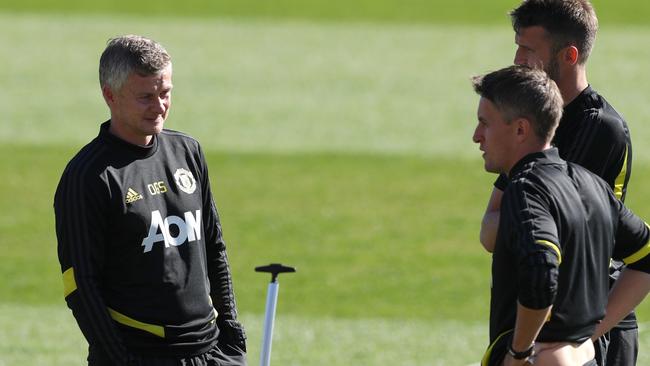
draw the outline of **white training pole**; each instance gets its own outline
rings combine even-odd
[[[276,280],[269,283],[266,304],[266,308],[264,324],[264,331],[260,359],[260,366],[270,366],[271,351],[272,345],[272,339],[278,294],[279,284]]]
[[[268,287],[265,315],[263,340],[260,357],[260,366],[270,366],[271,351],[272,345],[272,339],[278,294],[279,284],[276,277],[281,273],[297,272],[295,268],[276,263],[271,264],[266,266],[260,266],[255,268],[255,272],[263,272],[270,273],[272,277]]]

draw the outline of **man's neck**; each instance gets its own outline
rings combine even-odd
[[[558,81],[556,81],[564,102],[564,107],[570,103],[583,91],[588,87],[586,71],[584,66],[580,66],[570,71]]]
[[[511,164],[506,173],[509,177],[513,168],[523,159],[529,154],[541,152],[551,148],[550,141],[545,143],[533,143],[523,146],[522,145],[514,155],[518,158]]]
[[[112,119],[109,128],[109,133],[117,137],[122,140],[134,145],[145,146],[149,145],[153,139],[153,136],[151,135],[144,136],[133,133],[129,133],[128,127],[124,127],[118,123],[114,123]]]

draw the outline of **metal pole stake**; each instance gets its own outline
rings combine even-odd
[[[270,366],[271,351],[272,345],[272,339],[279,287],[277,276],[281,273],[285,273],[296,272],[295,268],[278,264],[271,264],[267,266],[260,266],[255,268],[255,272],[262,272],[271,273],[272,277],[268,287],[267,297],[265,311],[264,330],[262,346],[260,356],[260,366]]]

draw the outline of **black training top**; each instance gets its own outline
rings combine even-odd
[[[607,101],[589,86],[572,101],[564,107],[563,114],[552,141],[553,145],[559,149],[560,158],[578,164],[586,168],[606,181],[620,200],[624,201],[631,172],[632,164],[632,148],[629,130],[625,121]],[[509,180],[505,174],[501,174],[495,183],[496,188],[504,192]]]
[[[624,201],[632,165],[632,148],[629,130],[625,121],[607,101],[589,86],[584,91],[565,107],[562,118],[553,138],[553,144],[559,149],[560,157],[565,160],[578,164],[586,168],[606,181],[620,200]]]
[[[205,159],[197,141],[182,133],[166,130],[155,136],[151,145],[143,147],[130,144],[108,133],[110,121],[101,125],[99,135],[79,152],[68,164],[59,183],[54,200],[59,258],[63,274],[66,300],[90,345],[104,349],[113,359],[115,364],[123,364],[130,354],[191,355],[203,353],[215,344],[221,325],[236,318],[236,312],[230,274],[218,215],[212,198]]]
[[[560,156],[565,160],[579,164],[604,179],[613,190],[617,198],[624,202],[626,196],[628,182],[630,178],[632,167],[632,147],[629,129],[624,119],[607,101],[589,86],[583,92],[564,108],[563,117],[555,133],[553,144],[560,150]],[[610,286],[617,279],[623,266],[620,261],[613,261],[610,265]],[[635,314],[631,313],[628,317],[621,321],[617,327],[623,329],[632,329],[637,327]]]
[[[619,200],[624,201],[626,196],[628,183],[631,175],[632,165],[632,147],[629,129],[624,119],[605,99],[589,86],[564,108],[563,114],[552,142],[559,150],[560,157],[564,160],[579,164],[605,180],[610,186]],[[611,285],[618,277],[623,264],[618,261],[613,261],[609,269]],[[635,315],[632,313],[617,326],[622,329],[631,329],[637,327]],[[495,183],[495,187],[504,192],[509,180],[505,174],[501,174]]]
[[[557,149],[552,149],[528,155],[516,164],[510,172],[511,180],[503,196],[500,215],[500,223],[493,255],[490,327],[490,342],[495,341],[499,335],[514,328],[518,302],[529,308],[540,309],[553,305],[551,316],[536,340],[546,342],[564,341],[581,343],[593,334],[596,323],[603,318],[609,289],[607,270],[611,258],[622,259],[632,268],[650,272],[649,260],[645,259],[650,250],[648,243],[650,231],[643,221],[629,211],[616,197],[605,181],[575,163],[568,163],[560,158]]]
[[[632,170],[632,142],[630,138],[630,132],[624,119],[607,101],[589,86],[565,107],[560,122],[555,132],[552,143],[560,152],[560,158],[581,165],[607,182],[618,199],[625,201],[627,186]],[[508,177],[502,173],[494,185],[503,192],[508,184]]]

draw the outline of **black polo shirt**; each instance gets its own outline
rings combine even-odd
[[[500,335],[514,328],[516,317],[517,301],[528,308],[541,309],[553,305],[551,316],[542,329],[537,340],[547,342],[561,341],[582,342],[593,334],[596,323],[604,317],[609,287],[607,271],[611,257],[622,260],[629,264],[644,259],[650,251],[648,244],[650,231],[643,221],[628,210],[614,194],[606,182],[580,166],[561,159],[556,148],[526,156],[513,167],[510,173],[510,182],[505,190],[501,206],[500,223],[493,255],[490,324],[490,343],[494,342]],[[642,260],[641,270],[648,271],[647,260]]]

